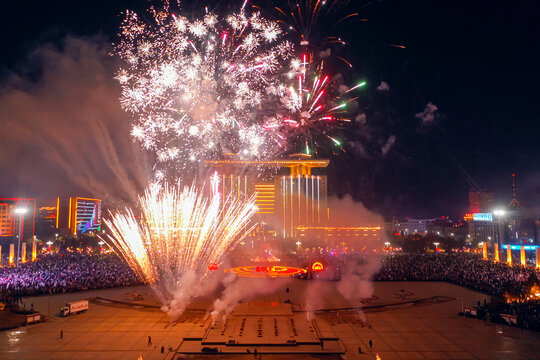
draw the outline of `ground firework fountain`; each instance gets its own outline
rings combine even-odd
[[[104,220],[112,233],[108,238],[140,278],[149,283],[162,303],[164,310],[174,317],[182,313],[193,297],[200,295],[204,291],[210,269],[209,264],[216,262],[247,233],[251,231],[253,225],[251,220],[257,209],[253,198],[243,201],[222,198],[219,192],[213,191],[207,196],[204,192],[204,186],[183,187],[179,184],[175,186],[165,185],[151,185],[140,198],[141,217],[136,216],[131,209],[111,214],[111,220]]]

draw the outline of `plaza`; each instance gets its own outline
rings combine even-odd
[[[523,330],[459,316],[463,306],[473,306],[488,299],[486,295],[443,282],[374,282],[374,296],[363,304],[363,311],[339,295],[335,282],[312,282],[294,279],[278,291],[270,295],[258,297],[249,303],[239,304],[227,319],[227,325],[221,320],[213,325],[209,312],[217,293],[196,300],[180,318],[173,322],[162,312],[149,287],[143,286],[110,289],[28,298],[22,300],[27,307],[33,306],[45,316],[46,322],[5,331],[0,340],[0,359],[137,359],[141,356],[145,359],[251,359],[256,347],[258,356],[267,359],[374,359],[378,356],[383,359],[537,359],[536,347],[540,339],[540,334]],[[85,313],[64,318],[59,316],[58,309],[67,302],[80,299],[91,299],[90,309]],[[305,298],[309,285],[318,287],[314,320],[308,321],[305,303],[314,301]],[[218,353],[201,353],[202,347],[196,342],[202,339],[218,348]],[[294,318],[296,343],[281,346],[293,333],[285,323]],[[241,332],[238,327],[242,318],[247,319]],[[256,336],[257,324],[261,324],[261,337]],[[335,339],[320,346],[320,339]],[[269,347],[265,339],[273,339]],[[269,326],[275,320],[275,327]]]

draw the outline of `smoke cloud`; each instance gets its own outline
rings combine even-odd
[[[211,274],[202,282],[200,282],[200,274],[194,271],[189,271],[184,274],[180,280],[180,284],[168,284],[164,281],[160,286],[167,288],[168,293],[173,293],[173,299],[165,299],[158,290],[157,294],[163,304],[164,304],[161,309],[168,314],[171,320],[175,320],[183,314],[186,309],[196,298],[207,295],[216,290],[223,278],[222,272],[215,272]]]
[[[25,74],[10,74],[0,90],[0,121],[5,135],[0,143],[0,162],[7,171],[0,173],[0,188],[15,195],[23,194],[53,198],[59,195],[77,194],[107,198],[114,193],[114,200],[133,200],[137,193],[147,184],[149,171],[147,155],[139,150],[129,135],[129,120],[120,108],[119,101],[120,91],[112,78],[117,61],[108,55],[110,49],[105,40],[97,37],[87,39],[67,37],[60,48],[45,44],[30,55],[29,61],[37,69],[29,68]]]
[[[291,280],[288,278],[262,279],[238,278],[232,276],[224,279],[223,283],[225,287],[222,296],[214,301],[214,309],[211,314],[214,322],[219,320],[220,317],[224,318],[230,314],[238,303],[244,301],[249,301],[258,296],[271,294],[286,285]]]
[[[381,151],[383,156],[387,155],[387,154],[390,150],[394,144],[396,140],[396,136],[394,135],[390,135],[385,144],[382,146]]]
[[[370,255],[361,259],[351,260],[347,262],[343,270],[341,279],[338,284],[337,289],[344,297],[352,302],[356,306],[360,305],[359,301],[360,299],[372,297],[374,288],[371,279],[374,274],[379,271],[382,265],[380,259],[374,255]]]
[[[360,113],[362,114],[358,114],[355,118],[355,120],[358,124],[362,125],[365,125],[367,122],[366,114],[364,113]]]
[[[330,56],[331,56],[332,53],[331,48],[329,48],[325,50],[319,52],[319,57],[322,59],[326,58]]]
[[[305,293],[305,308],[306,312],[307,320],[310,321],[314,320],[315,316],[315,311],[322,308],[324,304],[324,296],[321,295],[324,293],[328,293],[328,286],[324,281],[313,280],[309,281]]]
[[[423,125],[429,126],[430,125],[434,124],[437,116],[438,116],[438,107],[432,103],[430,101],[425,107],[423,111],[419,113],[416,114],[415,117],[421,120]]]
[[[378,225],[382,225],[384,221],[383,217],[369,210],[360,202],[355,202],[350,195],[347,195],[342,198],[331,196],[328,199],[328,205],[330,209],[330,223],[334,226],[357,226]]]
[[[377,90],[380,91],[389,91],[390,89],[389,84],[384,81],[380,81],[382,82],[378,85]]]

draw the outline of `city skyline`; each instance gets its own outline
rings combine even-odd
[[[534,108],[534,88],[527,74],[533,74],[539,50],[532,45],[534,30],[534,6],[518,5],[508,10],[495,3],[470,5],[466,11],[457,4],[432,5],[421,0],[405,5],[389,0],[372,4],[350,4],[365,21],[357,21],[342,30],[347,46],[342,49],[355,67],[344,75],[351,79],[367,79],[368,87],[359,100],[366,114],[366,125],[357,127],[345,152],[320,154],[331,161],[328,169],[329,195],[349,195],[388,218],[405,216],[426,217],[438,214],[458,216],[467,208],[470,177],[481,188],[495,193],[495,204],[506,205],[511,198],[510,174],[517,173],[518,197],[525,207],[538,211],[540,192],[537,183],[539,175],[534,167],[540,157],[540,152],[534,143],[534,135],[538,130]],[[14,88],[21,90],[39,105],[54,105],[31,87],[51,90],[59,87],[58,81],[40,75],[56,76],[47,59],[72,61],[65,39],[66,35],[92,45],[90,56],[95,55],[95,48],[117,41],[116,30],[121,20],[119,13],[129,7],[144,8],[147,2],[129,2],[77,4],[62,1],[52,4],[33,3],[25,11],[25,21],[13,20],[9,15],[23,12],[21,5],[7,4],[2,32],[6,49],[0,63],[0,71],[5,84],[2,94],[2,105],[11,104]],[[0,175],[0,188],[4,196],[26,196],[52,200],[62,192],[89,193],[81,184],[69,180],[71,174],[42,154],[43,147],[30,136],[26,142],[14,134],[3,138],[0,166],[14,170]],[[112,80],[76,85],[86,96],[98,87],[109,99],[84,108],[107,106],[118,134],[112,137],[117,145],[120,124],[127,119],[117,105],[118,89]],[[114,176],[100,168],[98,160],[87,168],[107,185]],[[128,164],[138,162],[129,149],[130,139],[119,139],[127,144],[119,154],[119,161]],[[3,123],[37,114],[28,111],[21,115],[15,105],[9,106]],[[112,76],[113,58],[94,74]],[[129,166],[131,187],[144,172]],[[144,169],[152,166],[152,160],[137,166]],[[91,149],[93,142],[83,138],[82,143]],[[78,119],[69,114],[69,123],[77,124]],[[72,163],[73,169],[77,172],[84,165]],[[123,184],[117,187],[131,191]],[[491,16],[481,16],[486,10]]]

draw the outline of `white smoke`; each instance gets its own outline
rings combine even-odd
[[[324,304],[324,298],[323,294],[328,293],[328,284],[322,281],[313,280],[308,282],[307,287],[305,293],[305,300],[304,298],[307,321],[312,321],[315,317],[314,311],[321,309]]]
[[[396,140],[396,136],[394,135],[390,135],[385,144],[382,146],[381,151],[383,156],[387,155],[387,154],[390,150],[394,144]]]
[[[277,278],[273,279],[261,278],[244,278],[226,277],[224,281],[225,288],[221,297],[221,298],[214,300],[214,309],[211,314],[212,318],[214,322],[218,321],[220,317],[224,318],[231,313],[239,302],[250,301],[258,296],[271,294],[281,288],[290,281],[290,278]]]
[[[380,91],[389,91],[390,89],[389,84],[384,81],[380,81],[382,82],[378,85],[377,90]]]
[[[326,58],[330,56],[332,52],[330,48],[327,49],[319,52],[319,57],[322,59]]]
[[[422,124],[427,126],[432,125],[435,121],[438,114],[438,107],[432,103],[430,101],[425,107],[423,111],[415,115],[416,118],[421,119],[422,123]]]
[[[132,141],[129,135],[130,121],[119,105],[120,90],[112,78],[117,64],[108,54],[110,50],[106,42],[98,37],[86,39],[67,37],[60,49],[50,45],[43,45],[30,55],[31,64],[40,72],[37,78],[13,73],[3,83],[0,89],[0,120],[3,136],[0,142],[0,162],[3,167],[16,170],[0,173],[0,188],[12,188],[14,184],[24,190],[41,191],[45,194],[67,195],[66,192],[84,192],[88,196],[105,198],[109,196],[123,200],[134,200],[139,192],[148,182],[150,170],[146,157]]]
[[[355,305],[359,305],[359,300],[373,296],[373,284],[371,280],[373,275],[378,271],[379,271],[382,265],[380,260],[376,255],[369,254],[360,261],[356,261],[352,260],[348,262],[343,270],[341,279],[337,286],[338,291],[348,300],[350,300]]]
[[[365,125],[367,122],[366,114],[364,113],[360,113],[362,114],[358,114],[355,118],[355,121],[360,124],[363,125]]]

